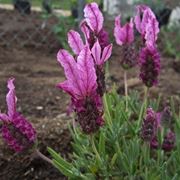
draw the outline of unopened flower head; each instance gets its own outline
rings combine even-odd
[[[164,138],[163,144],[162,145],[162,149],[165,151],[171,151],[175,146],[175,142],[176,138],[175,137],[175,133],[170,130],[166,135]]]
[[[99,127],[103,124],[102,113],[102,105],[100,96],[97,93],[97,79],[95,67],[93,59],[91,55],[91,53],[88,46],[85,46],[82,51],[81,51],[77,57],[77,60],[74,59],[72,55],[71,55],[65,50],[60,50],[58,53],[57,58],[61,65],[64,69],[67,80],[66,80],[62,83],[58,84],[58,87],[62,89],[70,95],[72,100],[72,104],[73,108],[77,115],[77,121],[80,125],[84,133],[90,133],[94,132],[99,129]]]
[[[152,108],[148,108],[147,111],[145,119],[144,119],[141,131],[141,137],[142,137],[144,141],[148,142],[151,148],[154,149],[160,148],[164,150],[165,151],[171,151],[175,146],[175,142],[176,138],[175,137],[175,133],[169,128],[163,126],[163,122],[161,121],[164,121],[163,116],[164,111],[168,110],[167,109],[167,107],[161,112],[157,112],[159,113],[154,112]],[[161,145],[159,141],[158,143],[158,132],[162,133],[163,132],[165,132],[165,135],[163,134],[163,141]],[[166,132],[167,131],[163,131],[164,129],[164,128],[168,131]],[[169,112],[167,113],[169,114]],[[169,117],[169,115],[167,116]]]
[[[9,91],[6,97],[7,104],[8,110],[7,114],[0,113],[0,120],[4,121],[3,122],[2,129],[2,136],[7,144],[9,145],[9,147],[17,152],[19,152],[29,148],[35,143],[36,138],[36,134],[35,130],[32,126],[30,122],[29,122],[20,114],[16,111],[16,103],[17,99],[15,93],[14,78],[8,80],[8,87]]]
[[[170,127],[172,123],[172,117],[173,119],[172,114],[170,107],[168,106],[167,105],[161,113],[160,122],[161,120],[161,125],[163,126]]]
[[[157,125],[157,119],[156,112],[154,112],[152,108],[148,108],[147,110],[145,119],[144,119],[141,131],[141,137],[146,141],[151,142],[156,135],[157,127],[158,123]]]
[[[140,78],[147,87],[152,87],[152,86],[157,84],[158,80],[158,76],[160,72],[160,56],[156,48],[152,47],[144,47],[146,48],[142,48],[140,52],[139,58],[140,74]]]
[[[96,101],[97,100],[92,99],[89,97],[88,97],[82,102],[81,107],[81,108],[76,110],[77,112],[77,119],[76,119],[79,123],[84,133],[88,134],[96,132],[99,128],[101,126],[105,123],[104,122],[103,117],[102,119],[103,112],[98,105]],[[97,96],[96,98],[98,98]]]

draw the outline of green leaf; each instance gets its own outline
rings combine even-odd
[[[50,153],[54,160],[58,162],[58,164],[60,164],[64,167],[68,169],[72,169],[73,168],[72,164],[63,159],[61,156],[52,149],[49,147],[47,147],[48,152]]]
[[[112,158],[111,160],[111,164],[112,168],[115,163],[117,159],[118,155],[118,153],[115,153]]]
[[[75,178],[76,177],[73,172],[69,169],[68,169],[59,162],[54,159],[53,158],[53,162],[55,166],[60,172],[66,176],[71,178]]]
[[[103,154],[104,156],[105,152],[105,138],[103,133],[101,130],[99,140],[99,148],[98,146],[100,154]]]

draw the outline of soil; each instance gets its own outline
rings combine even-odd
[[[69,101],[69,97],[63,92],[58,90],[55,86],[58,82],[62,82],[64,79],[64,75],[62,70],[56,60],[56,54],[61,45],[57,43],[50,52],[48,45],[38,46],[32,46],[31,43],[21,49],[18,44],[14,43],[11,47],[2,45],[0,47],[0,108],[2,112],[6,111],[5,97],[7,92],[6,83],[7,79],[12,76],[16,78],[16,91],[18,99],[17,109],[33,124],[37,131],[38,135],[39,148],[41,152],[48,156],[49,156],[45,148],[48,146],[59,152],[64,156],[68,158],[71,151],[71,137],[67,127],[68,122],[71,122],[72,118],[66,115],[66,111]],[[8,148],[0,138],[0,180],[30,180],[34,179],[45,180],[60,180],[66,178],[54,168],[54,167],[32,155],[32,152],[26,153],[21,155],[15,154],[10,150]],[[165,100],[173,95],[179,107],[180,97],[180,74],[172,68],[174,59],[167,57],[161,57],[162,69],[158,86],[151,89],[150,94],[155,98],[160,92]],[[109,88],[115,81],[118,85],[122,93],[123,91],[123,71],[120,65],[120,48],[115,45],[113,50],[113,54],[109,62],[109,69],[108,84]],[[134,68],[128,72],[128,82],[130,89],[137,89],[142,92],[144,87],[138,77],[138,69]],[[6,38],[10,38],[14,30],[14,26],[8,27],[9,34]],[[3,24],[2,12],[0,10],[0,24]],[[19,22],[18,27],[22,25],[27,20],[23,19]],[[5,20],[10,24],[13,24],[13,19],[10,18]],[[112,23],[106,25],[111,31]],[[31,28],[29,24],[29,31],[33,31],[33,27]],[[6,26],[1,26],[1,31]],[[55,37],[50,35],[51,40]],[[36,18],[37,24],[38,22],[38,18]]]

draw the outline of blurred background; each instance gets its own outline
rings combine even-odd
[[[7,92],[6,83],[7,79],[12,76],[16,78],[16,90],[18,98],[18,111],[22,112],[33,124],[37,128],[39,143],[39,147],[42,152],[47,155],[46,146],[48,146],[68,157],[71,147],[70,143],[71,139],[70,134],[67,128],[67,123],[71,118],[66,115],[67,106],[69,103],[69,97],[55,87],[56,83],[64,81],[64,75],[62,70],[56,60],[56,54],[60,48],[70,49],[67,43],[67,32],[71,29],[75,29],[79,31],[79,23],[83,18],[83,11],[84,5],[93,0],[0,0],[0,110],[4,113],[6,110],[5,96]],[[155,13],[160,25],[161,31],[158,40],[158,48],[161,54],[161,64],[162,68],[158,86],[151,89],[150,95],[156,99],[160,93],[163,99],[168,102],[168,100],[172,95],[178,108],[180,103],[180,10],[180,0],[96,0],[105,17],[105,28],[109,33],[110,39],[114,46],[112,56],[109,61],[107,82],[107,86],[111,87],[113,83],[117,84],[119,93],[123,94],[123,71],[120,66],[121,53],[119,48],[114,42],[113,32],[114,22],[114,17],[118,14],[122,15],[124,24],[134,13],[134,6],[142,3],[150,6]],[[54,180],[65,179],[58,171],[44,162],[32,156],[32,152],[21,155],[13,154],[0,138],[0,180],[30,180],[34,179],[47,180],[49,179]],[[130,90],[137,90],[141,92],[144,90],[142,84],[138,77],[138,69],[134,68],[128,74],[128,83]]]

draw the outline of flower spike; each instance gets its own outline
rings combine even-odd
[[[9,90],[8,95],[7,93],[6,99],[8,108],[8,112],[9,113],[5,114],[0,113],[0,120],[4,121],[3,122],[2,129],[2,136],[7,144],[9,145],[9,147],[17,152],[20,152],[26,149],[31,147],[35,142],[36,138],[36,132],[35,130],[29,122],[20,114],[16,111],[16,105],[17,99],[15,95],[15,93],[14,78],[12,78],[8,80],[8,84],[7,86]]]
[[[157,84],[158,82],[158,76],[160,72],[160,56],[156,48],[150,48],[146,47],[141,49],[139,57],[140,73],[140,79],[142,79],[143,83],[148,87],[152,87],[152,86]]]
[[[97,93],[97,79],[94,62],[90,51],[88,46],[85,46],[82,50],[77,57],[77,61],[75,61],[71,55],[66,51],[64,50],[60,50],[57,56],[59,62],[60,62],[64,69],[67,80],[66,80],[58,85],[59,88],[62,89],[68,93],[71,97],[72,102],[72,106],[77,115],[77,121],[80,125],[84,133],[88,133],[86,134],[92,133],[98,130],[101,125],[103,124],[102,113],[102,106],[101,102],[100,97]]]
[[[133,19],[131,18],[129,23],[126,23],[122,28],[120,19],[121,17],[120,15],[115,18],[114,36],[117,44],[121,46],[122,54],[122,59],[120,63],[122,67],[126,70],[133,67],[137,64],[137,52],[135,51],[134,44],[134,28]]]

